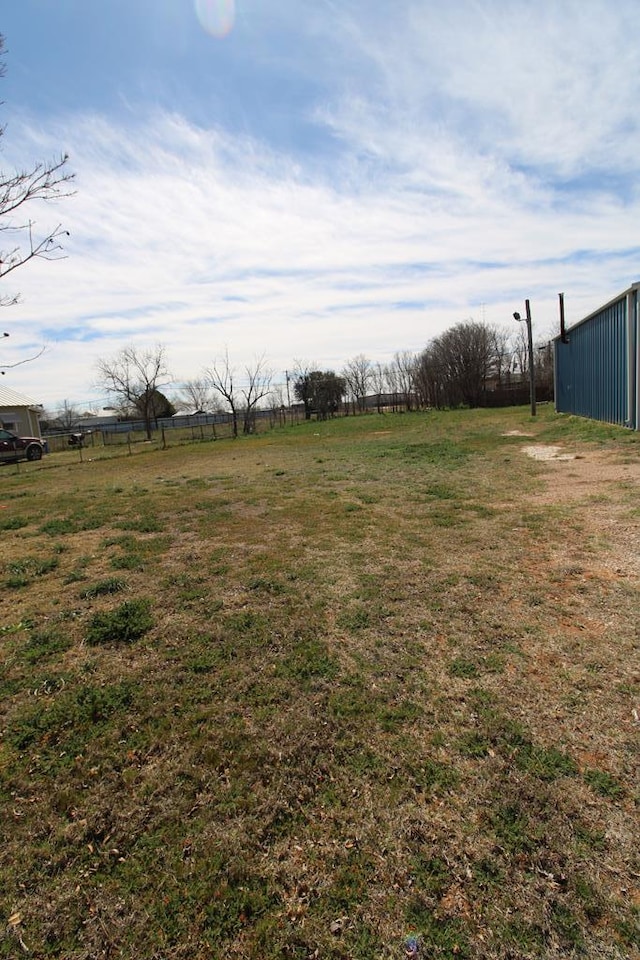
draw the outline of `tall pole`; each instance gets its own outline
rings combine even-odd
[[[293,411],[291,406],[290,391],[290,376],[288,370],[285,373],[286,380],[287,398],[287,408],[289,416],[290,421],[293,425]]]
[[[528,338],[529,368],[530,390],[531,417],[536,416],[535,376],[535,369],[533,349],[532,322],[530,307],[530,303],[527,298],[525,302],[526,314],[526,319]]]

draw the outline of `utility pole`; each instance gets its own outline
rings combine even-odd
[[[530,394],[531,416],[536,416],[535,374],[535,368],[533,350],[532,323],[529,298],[525,302],[526,315],[524,319],[518,312],[514,312],[513,316],[516,321],[523,321],[527,323],[528,345],[529,374],[530,388]]]
[[[287,397],[287,409],[289,416],[290,423],[293,424],[293,413],[291,405],[290,394],[290,375],[287,369],[285,372],[286,383]]]

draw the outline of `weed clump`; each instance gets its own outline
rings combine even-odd
[[[126,601],[114,610],[96,613],[91,619],[86,638],[88,644],[95,645],[110,643],[131,643],[141,638],[153,625],[153,621],[150,611],[150,602],[145,599]]]
[[[584,781],[602,796],[614,799],[620,799],[624,794],[624,789],[613,776],[604,771],[596,769],[587,769],[584,774]]]
[[[0,530],[5,531],[21,529],[28,525],[29,521],[23,517],[17,516],[6,517],[0,520]]]
[[[31,629],[29,639],[22,653],[24,660],[31,665],[53,659],[66,651],[73,644],[70,636],[59,627],[48,627]]]
[[[8,565],[8,576],[5,582],[5,586],[11,588],[18,588],[30,585],[36,577],[44,576],[58,568],[59,562],[57,557],[40,559],[36,557],[27,557],[25,559],[14,561]]]
[[[85,599],[91,599],[99,596],[113,594],[122,591],[126,585],[122,579],[113,577],[99,582],[87,588],[81,593],[81,597]]]

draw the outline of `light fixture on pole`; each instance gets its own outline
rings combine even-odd
[[[528,345],[529,371],[530,393],[531,416],[536,416],[535,371],[533,351],[532,322],[529,299],[525,300],[526,317],[522,318],[519,312],[514,312],[513,316],[516,321],[523,321],[527,323]]]

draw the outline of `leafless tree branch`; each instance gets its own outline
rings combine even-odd
[[[0,365],[0,374],[4,375],[5,371],[36,360],[45,352],[47,346],[42,346],[40,350],[34,355],[15,362],[11,364],[6,364]]]
[[[0,240],[6,240],[6,248],[0,241],[0,281],[20,267],[35,259],[57,260],[63,257],[62,239],[70,234],[59,223],[54,229],[37,232],[34,221],[28,217],[25,221],[23,208],[33,201],[51,202],[72,195],[70,184],[75,175],[67,169],[68,155],[64,154],[49,162],[39,162],[32,166],[7,173],[0,169]],[[18,302],[19,294],[0,291],[0,307],[12,305]],[[38,353],[15,363],[0,366],[0,372],[34,361],[44,352],[44,347]],[[5,53],[5,39],[0,33],[0,57]],[[4,61],[0,60],[0,79],[5,73]],[[5,134],[5,127],[0,125],[0,138]]]

